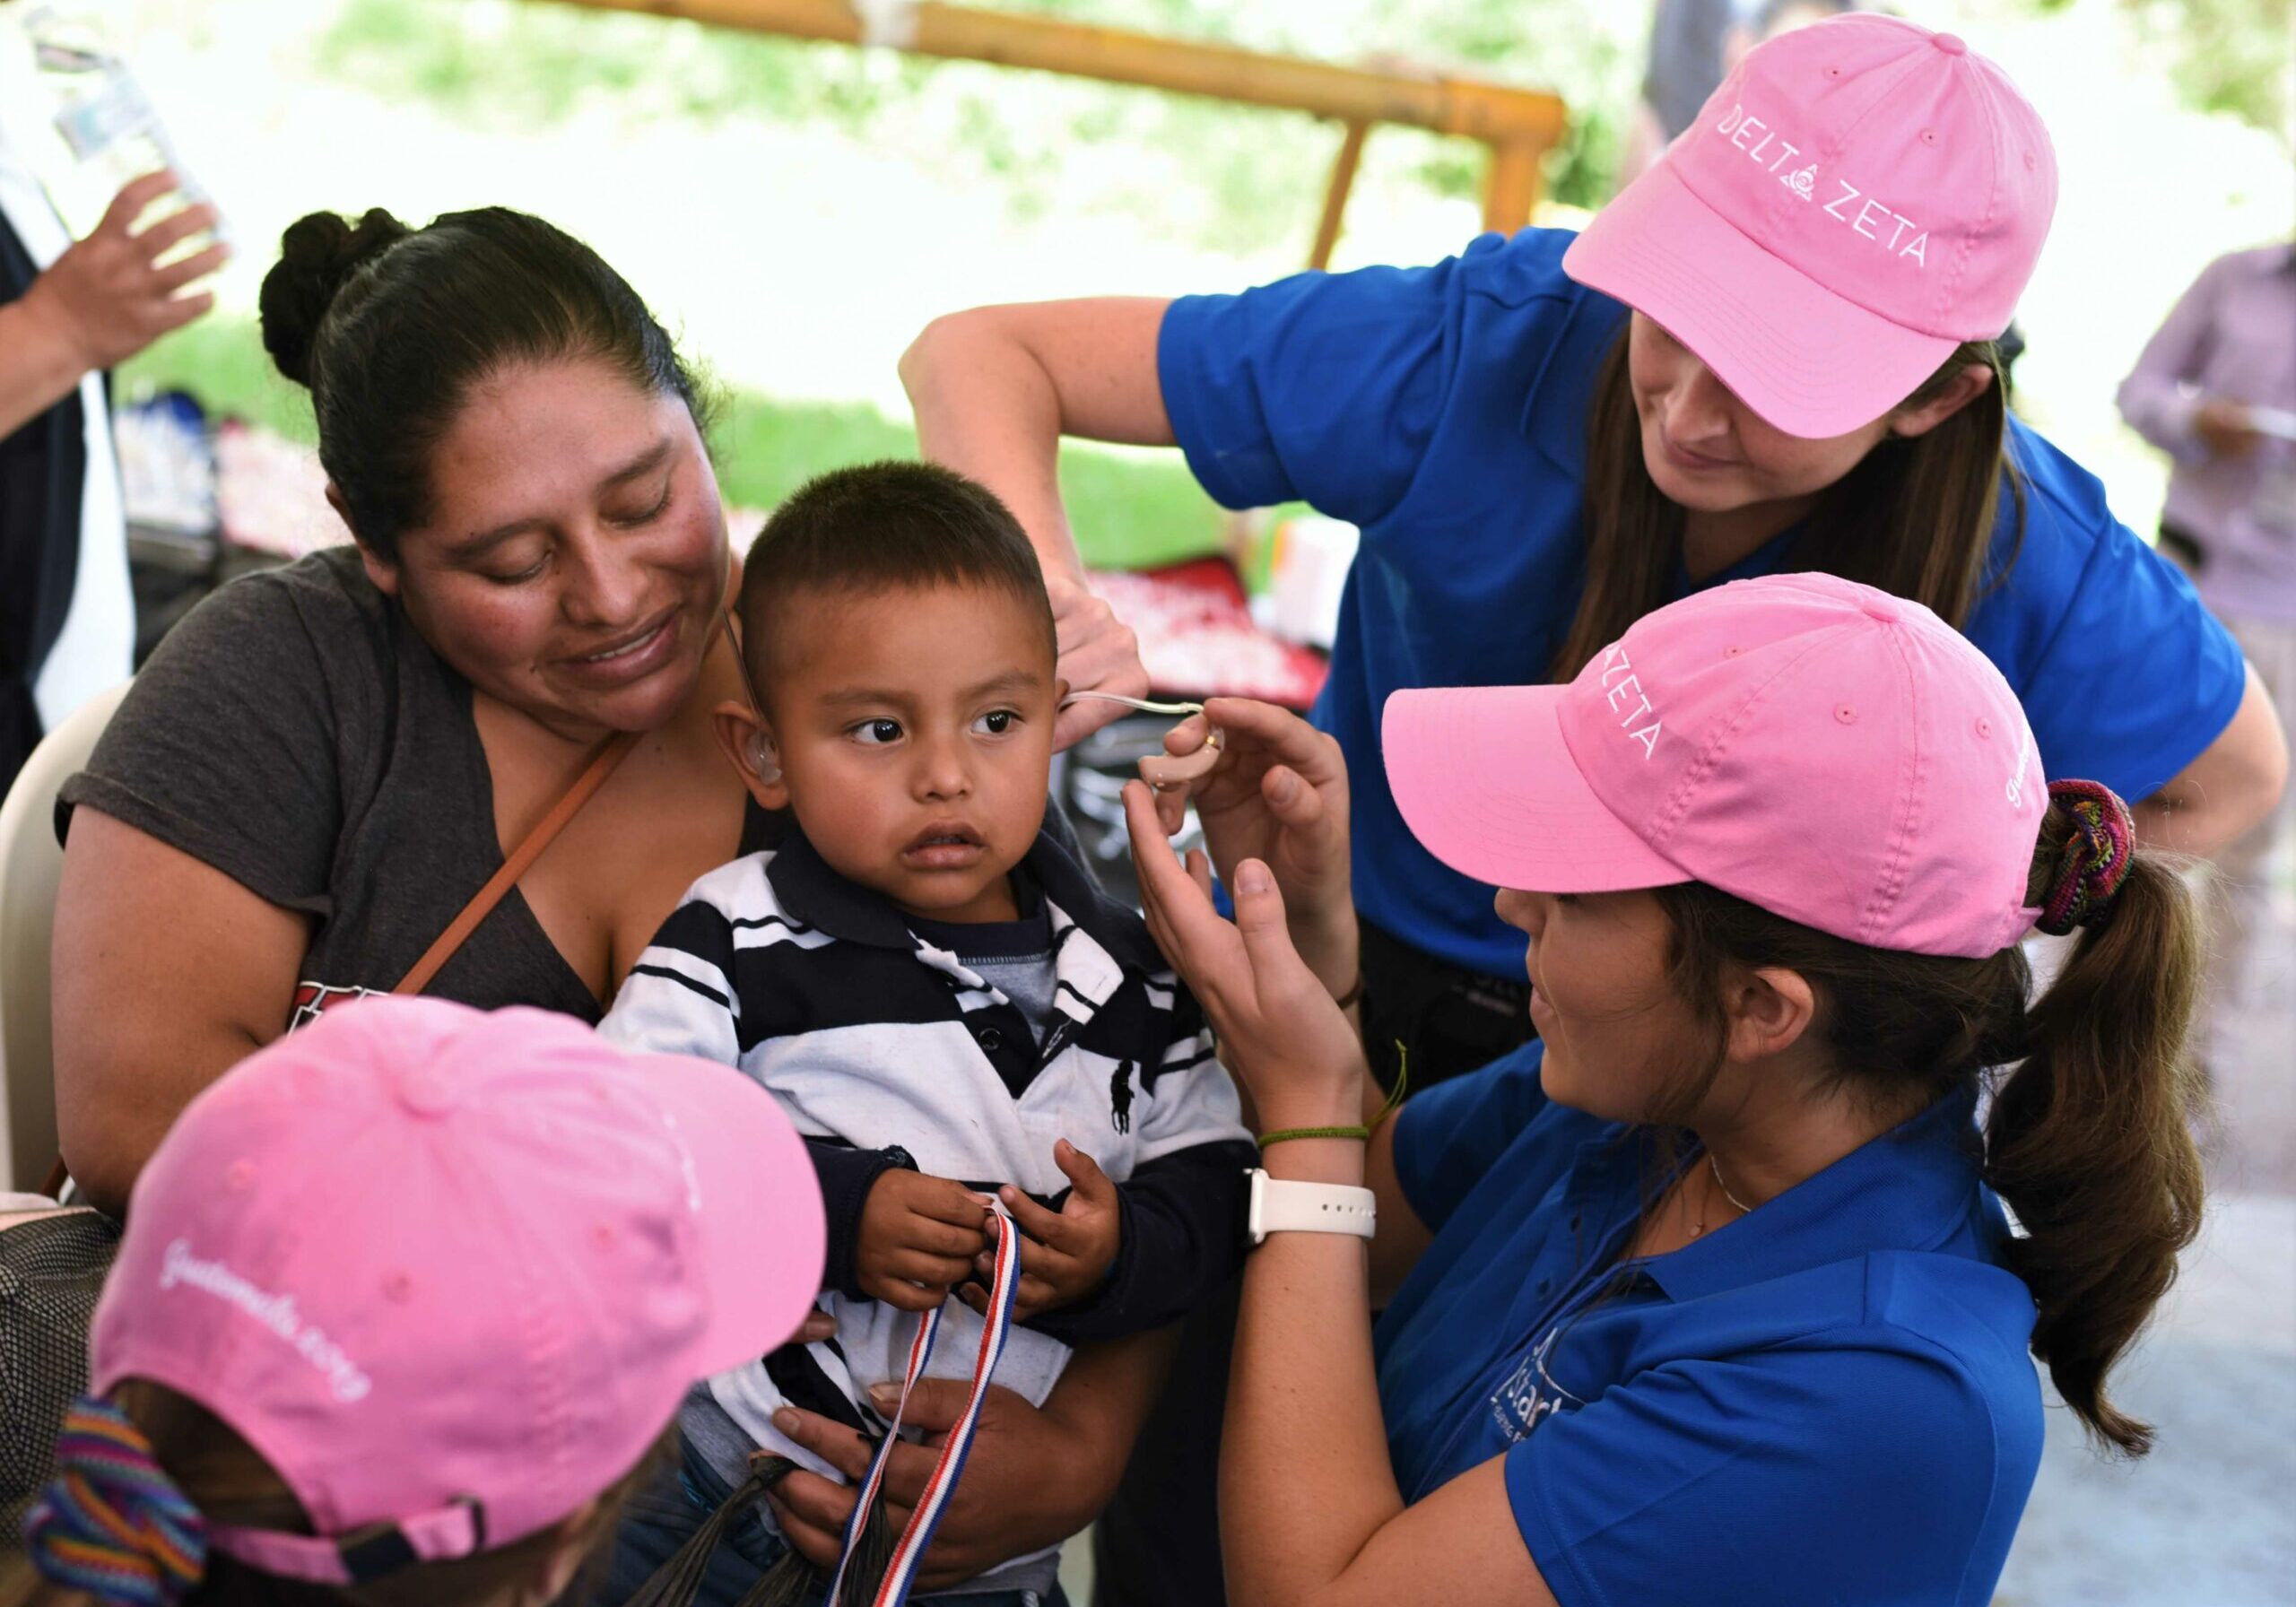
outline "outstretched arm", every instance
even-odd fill
[[[2146,847],[2194,855],[2210,855],[2231,842],[2272,812],[2288,782],[2289,753],[2281,717],[2256,671],[2249,666],[2242,701],[2226,728],[2185,770],[2134,810],[2141,840]]]
[[[1004,500],[1031,538],[1044,572],[1059,635],[1059,673],[1072,688],[1144,696],[1150,688],[1135,636],[1087,586],[1057,482],[1059,441],[1064,435],[1137,445],[1173,445],[1156,368],[1156,342],[1167,301],[1143,298],[1100,299],[981,308],[938,317],[921,333],[901,359],[900,374],[912,403],[923,455],[981,482]],[[1064,748],[1121,712],[1112,704],[1088,700],[1062,712],[1056,740]]]
[[[1248,1255],[1220,1477],[1223,1551],[1231,1598],[1243,1607],[1425,1600],[1473,1603],[1546,1603],[1553,1600],[1513,1520],[1501,1460],[1494,1459],[1407,1507],[1392,1469],[1373,1362],[1370,1314],[1372,1258],[1358,1238],[1331,1233],[1276,1233]],[[1186,873],[1160,845],[1161,833],[1144,786],[1126,795],[1148,921],[1168,956],[1190,982],[1268,1129],[1352,1126],[1363,1112],[1369,1074],[1352,1026],[1292,944],[1283,899],[1266,865],[1248,858],[1234,872],[1237,924],[1223,922],[1210,904],[1207,870],[1199,856]],[[1268,1148],[1262,1163],[1274,1178],[1375,1187],[1380,1234],[1423,1246],[1426,1235],[1396,1186],[1390,1156],[1375,1173],[1361,1139],[1299,1137]]]

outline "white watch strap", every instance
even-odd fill
[[[1376,1195],[1370,1188],[1272,1178],[1264,1169],[1250,1169],[1248,1226],[1251,1244],[1257,1247],[1271,1232],[1309,1231],[1343,1234],[1368,1239],[1374,1236],[1376,1225]]]

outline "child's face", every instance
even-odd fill
[[[1664,1102],[1686,1070],[1704,1058],[1697,1021],[1669,977],[1674,925],[1657,899],[1648,891],[1570,896],[1502,890],[1494,902],[1500,917],[1530,936],[1525,966],[1534,989],[1529,1013],[1545,1044],[1541,1082],[1551,1099],[1611,1121],[1643,1121]]]
[[[834,870],[890,899],[907,913],[952,922],[1015,918],[1008,873],[1035,841],[1046,805],[1057,696],[1054,656],[1039,613],[1000,588],[945,586],[860,595],[829,593],[801,597],[778,613],[771,684],[761,690],[781,775],[777,785],[745,777],[762,804],[791,807],[808,840]]]

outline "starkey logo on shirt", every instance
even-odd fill
[[[1822,175],[1815,161],[1793,165],[1805,148],[1786,137],[1772,122],[1748,112],[1741,102],[1713,126],[1714,132],[1779,179],[1787,189],[1826,216],[1897,258],[1910,260],[1926,272],[1928,230],[1848,180],[1835,175]]]
[[[1547,1363],[1560,1333],[1560,1326],[1549,1330],[1491,1397],[1490,1409],[1499,1429],[1515,1443],[1526,1438],[1547,1417],[1574,1410],[1585,1403],[1555,1383],[1547,1371]]]
[[[1622,641],[1605,648],[1599,668],[1600,683],[1611,712],[1620,717],[1619,728],[1629,737],[1641,743],[1646,762],[1652,755],[1663,725],[1641,685]]]
[[[196,1290],[226,1302],[290,1345],[297,1354],[326,1379],[330,1391],[337,1400],[350,1404],[365,1397],[372,1388],[370,1377],[320,1327],[300,1316],[293,1294],[265,1290],[220,1260],[197,1257],[188,1238],[178,1237],[166,1247],[158,1282],[163,1292],[183,1287]]]

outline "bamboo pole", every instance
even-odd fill
[[[1486,177],[1483,206],[1484,228],[1509,233],[1526,225],[1539,193],[1544,147],[1526,141],[1517,140],[1493,144]]]
[[[1484,209],[1487,225],[1512,230],[1526,222],[1537,191],[1539,158],[1563,136],[1568,109],[1553,93],[1459,78],[1345,66],[1038,16],[999,13],[926,0],[885,12],[891,21],[879,38],[869,37],[859,11],[848,0],[559,0],[563,4],[683,19],[713,26],[850,44],[882,43],[928,56],[979,61],[1308,113],[1354,125],[1393,123],[1479,140],[1493,150]]]
[[[1334,166],[1309,260],[1310,268],[1318,271],[1327,270],[1342,227],[1344,211],[1369,130],[1367,123],[1348,122]]]

